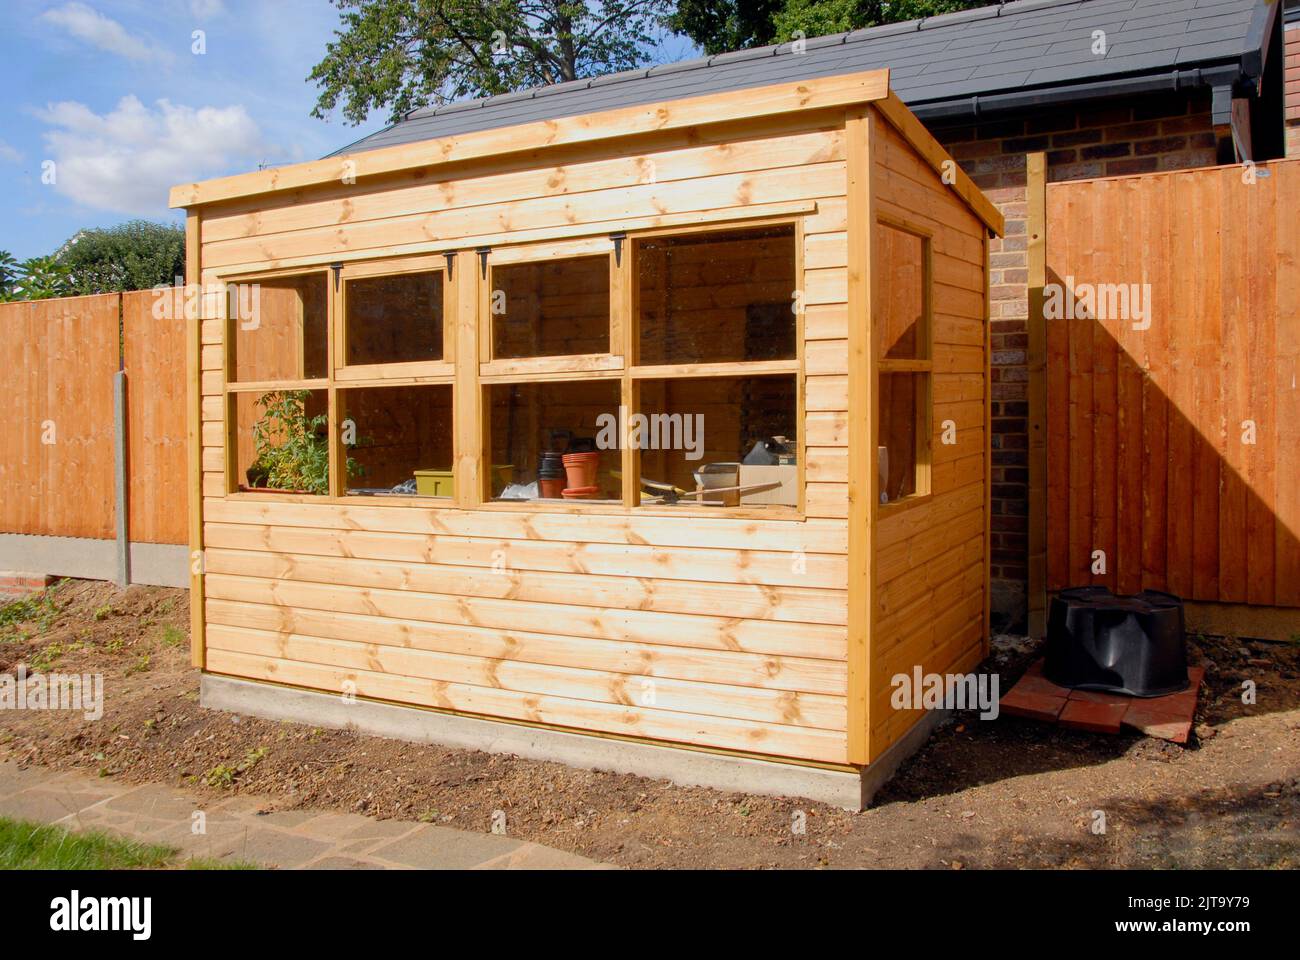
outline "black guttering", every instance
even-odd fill
[[[908,104],[913,113],[924,121],[975,118],[992,114],[1138,95],[1209,87],[1234,86],[1246,77],[1240,62],[1230,61],[1219,65],[1117,78],[996,94],[978,95],[957,99]]]

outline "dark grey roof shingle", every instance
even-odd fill
[[[1264,0],[1018,0],[1010,3],[809,40],[805,52],[796,55],[789,44],[742,51],[415,111],[398,123],[338,151],[342,154],[562,117],[721,92],[889,67],[893,89],[912,107],[956,98],[1010,92],[1039,86],[1103,80],[1110,77],[1230,61],[1250,52],[1252,18]],[[1106,31],[1106,56],[1092,54],[1093,30]]]

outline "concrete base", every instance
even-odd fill
[[[907,757],[918,749],[947,714],[929,714],[876,763],[858,773],[577,734],[360,699],[347,703],[338,695],[204,673],[201,679],[201,706],[275,720],[357,731],[364,734],[562,763],[581,768],[636,775],[736,793],[798,797],[852,810],[862,810]]]
[[[118,568],[117,545],[116,540],[11,534],[0,534],[0,569],[30,571],[57,576],[110,581],[116,580]],[[130,543],[131,583],[186,588],[189,584],[189,551],[185,545]]]
[[[1300,608],[1287,608],[1184,601],[1185,628],[1190,632],[1210,635],[1278,641],[1294,641],[1300,637]]]

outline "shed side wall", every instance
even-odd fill
[[[984,227],[891,126],[879,121],[874,127],[872,181],[877,217],[892,218],[932,235],[933,360],[932,411],[932,497],[914,504],[901,503],[878,513],[875,533],[876,569],[870,655],[871,697],[869,713],[871,756],[877,757],[922,717],[918,711],[897,711],[891,705],[891,678],[920,666],[923,674],[963,672],[979,661],[983,651],[986,566],[986,324]],[[883,295],[891,275],[890,264],[876,262],[876,282]],[[955,425],[955,443],[943,443],[945,420]]]

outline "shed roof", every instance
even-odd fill
[[[338,151],[338,155],[544,120],[889,67],[892,89],[922,118],[927,107],[975,97],[1027,91],[1238,62],[1259,54],[1265,44],[1269,0],[1018,0],[1008,3],[808,40],[801,54],[789,44],[752,49],[413,111],[399,122]],[[1094,30],[1106,31],[1106,54],[1092,53]]]

